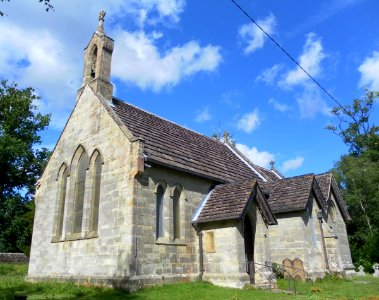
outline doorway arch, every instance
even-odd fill
[[[246,266],[246,270],[249,275],[250,279],[250,283],[253,284],[255,283],[255,274],[254,255],[254,251],[255,229],[255,224],[252,223],[250,218],[248,214],[246,212],[244,219],[243,225],[244,229],[244,240],[245,250]]]

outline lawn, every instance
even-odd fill
[[[228,299],[233,300],[254,299],[360,299],[379,300],[379,278],[374,278],[371,276],[355,278],[354,280],[343,280],[332,277],[312,283],[308,283],[296,282],[296,295],[290,295],[286,292],[271,293],[268,291],[263,291],[251,289],[237,289],[217,287],[205,282],[197,282],[168,285],[146,289],[131,294],[126,292],[112,289],[87,286],[79,286],[74,283],[60,283],[54,282],[34,283],[30,283],[23,281],[27,271],[27,265],[22,265],[0,264],[0,300],[13,299],[15,294],[24,294],[28,296],[27,300],[38,299],[106,299],[159,300],[171,299],[208,300]],[[279,287],[283,290],[294,289],[293,283],[286,280],[279,280]]]

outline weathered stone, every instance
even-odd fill
[[[281,179],[270,171],[253,165],[229,144],[212,140],[112,98],[112,87],[109,82],[113,41],[102,32],[95,32],[86,51],[83,87],[79,90],[76,104],[42,176],[36,194],[36,210],[28,280],[59,279],[102,284],[134,290],[144,286],[203,278],[219,285],[239,287],[252,283],[265,286],[274,284],[271,262],[282,263],[288,267],[287,274],[304,279],[306,274],[313,277],[322,275],[328,270],[348,271],[352,267],[344,217],[348,213],[336,206],[332,217],[322,224],[317,220],[317,213],[320,208],[325,210],[325,203],[306,189],[306,198],[296,199],[296,192],[282,202],[292,205],[301,200],[307,208],[273,214],[270,205],[270,196],[261,190],[266,179],[274,183]],[[208,217],[212,222],[200,222],[196,219],[217,185],[227,193],[220,193],[224,202],[215,196]],[[143,136],[133,136],[132,128],[141,130]],[[339,199],[332,191],[328,204]],[[158,137],[153,144],[141,138]],[[225,151],[224,160],[220,162],[219,152],[215,150]],[[228,182],[236,181],[230,195]],[[186,143],[181,142],[181,136],[189,135]],[[133,111],[132,115],[124,115],[126,108]],[[310,182],[315,180],[314,175],[306,175]],[[176,139],[170,138],[178,132],[182,135]],[[166,161],[150,159],[155,156]],[[101,169],[99,161],[93,157],[101,157]],[[200,250],[200,236],[204,245]]]
[[[358,268],[359,271],[358,272],[356,275],[359,276],[364,276],[367,274],[364,272],[364,268],[361,264]]]
[[[373,276],[375,277],[379,277],[379,264],[377,263],[376,262],[373,266],[374,271]]]

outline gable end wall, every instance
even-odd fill
[[[58,142],[40,181],[40,186],[36,194],[36,210],[28,277],[31,280],[46,278],[83,278],[87,279],[94,278],[105,279],[117,276],[130,276],[129,264],[120,265],[120,261],[129,261],[131,248],[132,212],[134,175],[137,168],[137,159],[140,148],[139,141],[131,143],[106,110],[104,106],[94,94],[90,88],[86,86],[78,101],[70,118]],[[100,151],[103,160],[100,190],[99,221],[97,237],[90,238],[82,233],[78,240],[52,242],[54,222],[54,214],[57,203],[57,176],[59,168],[64,161],[69,166],[75,151],[79,145],[83,146],[89,157],[96,148]],[[67,179],[66,206],[73,202],[73,182],[69,181],[73,177],[72,173]],[[68,231],[66,215],[63,232]],[[88,214],[85,198],[84,214]],[[91,191],[86,191],[86,198],[90,197]],[[86,178],[86,189],[89,183]]]

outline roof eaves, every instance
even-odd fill
[[[246,202],[244,207],[241,213],[240,213],[238,218],[241,219],[245,216],[246,213],[250,203],[251,203],[256,196],[256,187],[257,185],[256,180],[254,184],[251,188],[251,192],[249,196],[248,201]]]
[[[214,222],[223,221],[240,220],[240,217],[238,216],[231,216],[229,217],[218,217],[214,218],[204,219],[197,221],[192,221],[192,224],[195,226],[201,224],[211,223]]]
[[[332,188],[335,196],[336,196],[337,204],[340,210],[341,211],[345,221],[350,221],[351,219],[351,217],[348,211],[346,206],[345,201],[344,201],[334,177],[332,177],[331,184],[331,190]]]
[[[194,175],[214,181],[218,183],[225,183],[230,182],[223,178],[216,177],[214,176],[206,175],[202,173],[190,170],[186,168],[183,168],[167,163],[154,159],[148,156],[145,156],[145,161],[147,161],[155,164],[173,169],[190,174]]]
[[[268,225],[277,225],[278,223],[270,207],[267,202],[266,198],[265,198],[264,194],[259,186],[259,184],[256,184],[256,195],[258,206],[261,212],[261,214],[263,218]]]
[[[292,208],[279,210],[277,209],[278,210],[273,209],[273,214],[274,216],[282,214],[291,213],[301,212],[306,210],[306,206],[305,208]]]
[[[321,207],[324,212],[326,212],[326,202],[320,188],[315,176],[314,175],[313,180],[311,186],[311,190],[312,188],[316,196],[316,200]]]

